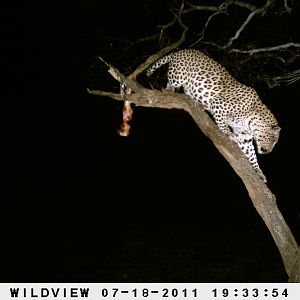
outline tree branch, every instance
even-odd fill
[[[282,83],[284,83],[287,85],[293,84],[294,83],[300,79],[300,69],[297,69],[297,70],[281,75],[273,77],[269,78],[271,77],[264,76],[260,77],[268,86],[270,88],[272,88],[278,86]]]
[[[243,2],[236,0],[227,0],[222,3],[218,6],[201,6],[197,5],[189,4],[189,8],[183,11],[185,12],[182,13],[189,13],[197,10],[198,11],[210,11],[214,12],[214,13],[210,15],[205,24],[200,34],[200,38],[195,42],[194,41],[193,46],[203,39],[205,32],[206,29],[213,18],[218,15],[227,13],[228,7],[231,5],[235,5],[244,8],[248,9],[253,12],[256,8],[255,6],[245,2]],[[244,28],[247,24],[243,24],[244,27],[237,32],[235,36],[228,43],[228,46],[223,46],[224,48],[228,47],[232,44],[233,40],[238,38],[240,33]]]
[[[289,282],[298,282],[299,284],[300,280],[300,248],[299,246],[298,253],[296,260],[296,263],[295,263],[290,276],[289,277]]]
[[[295,47],[300,49],[300,43],[288,42],[290,43],[287,43],[275,46],[269,47],[258,48],[249,50],[241,50],[233,48],[232,49],[231,48],[229,52],[233,52],[249,54],[251,55],[262,52],[267,52],[276,51],[285,50],[292,47]]]
[[[149,67],[150,65],[163,56],[167,53],[179,47],[185,40],[188,29],[188,27],[182,22],[181,18],[184,7],[184,1],[183,1],[179,10],[178,18],[177,16],[176,18],[183,29],[183,31],[180,38],[175,42],[164,48],[163,48],[158,52],[148,57],[148,59],[141,64],[130,74],[128,78],[130,79],[134,79],[141,73]],[[172,22],[168,24],[173,24],[173,20]]]
[[[222,47],[225,48],[225,49],[231,46],[234,40],[238,39],[241,33],[254,17],[255,16],[261,14],[259,15],[264,15],[272,4],[273,4],[273,0],[267,0],[265,5],[261,8],[256,9],[251,12],[248,16],[247,18],[236,32],[234,36],[230,38],[228,42]]]
[[[213,42],[204,42],[214,46],[220,49],[227,49],[231,47],[234,41],[238,39],[242,32],[255,16],[259,15],[263,16],[267,13],[274,3],[274,0],[266,0],[265,5],[259,8],[249,3],[241,1],[235,0],[226,0],[218,6],[204,6],[189,4],[189,7],[183,11],[183,15],[195,11],[210,11],[215,12],[210,15],[205,24],[200,34],[200,38],[192,44],[194,46],[204,38],[205,31],[212,19],[216,16],[220,14],[224,14],[228,12],[228,6],[232,5],[236,6],[250,10],[250,13],[242,24],[231,38],[222,46],[217,44]],[[283,49],[290,47],[299,47],[299,43],[288,43],[280,46],[261,48],[250,50],[229,49],[229,52],[246,53],[251,55],[255,53],[267,51],[275,51]],[[286,0],[284,0],[284,11],[289,12],[292,10],[288,5]]]
[[[222,47],[227,48],[231,46],[234,40],[238,39],[241,33],[249,23],[252,19],[255,16],[262,13],[262,9],[256,9],[256,10],[250,13],[247,18],[241,26],[236,32],[234,36],[230,38],[228,42]]]
[[[233,5],[248,9],[248,10],[253,11],[256,9],[256,6],[246,2],[235,0],[226,0],[218,6],[211,6],[188,4],[189,7],[186,9],[184,11],[185,14],[188,13],[195,11],[206,11],[223,12],[225,13],[226,12],[229,5]]]

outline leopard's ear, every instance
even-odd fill
[[[279,134],[281,129],[278,125],[276,125],[272,127],[272,131],[276,134]]]

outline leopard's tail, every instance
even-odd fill
[[[172,53],[169,54],[156,61],[151,67],[147,69],[146,74],[147,76],[151,76],[155,70],[161,67],[161,66],[170,62],[172,58]]]

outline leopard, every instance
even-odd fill
[[[204,52],[196,49],[181,49],[166,55],[154,62],[145,72],[148,77],[152,75],[155,70],[168,63],[166,90],[177,92],[181,90],[195,101],[196,104],[201,103],[206,111],[210,114],[221,131],[237,144],[248,160],[251,165],[264,182],[268,181],[258,163],[257,154],[267,154],[271,152],[278,141],[281,129],[274,115],[262,101],[255,89],[236,80],[224,66]]]

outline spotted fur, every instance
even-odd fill
[[[186,49],[169,54],[158,60],[146,71],[148,77],[158,68],[165,64],[169,63],[167,89],[174,91],[180,88],[183,88],[184,93],[192,97],[195,101],[203,104],[206,110],[210,112],[214,118],[221,131],[229,135],[239,146],[246,156],[253,167],[265,182],[266,178],[258,165],[255,147],[259,154],[263,154],[270,153],[277,142],[279,138],[280,128],[274,116],[268,108],[264,105],[256,92],[253,88],[246,86],[234,79],[223,66],[198,50]]]

